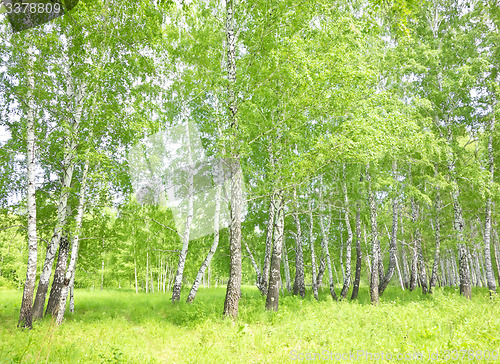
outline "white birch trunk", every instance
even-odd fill
[[[300,219],[298,215],[299,208],[299,204],[297,199],[296,186],[294,189],[293,195],[295,207],[295,214],[293,214],[294,221],[296,226],[296,230],[295,239],[296,237],[295,261],[296,271],[294,284],[293,289],[293,294],[295,295],[300,294],[301,297],[305,297],[304,266],[303,253],[301,224],[300,223]]]
[[[379,271],[380,263],[379,265],[380,255],[380,244],[378,236],[377,216],[376,205],[375,197],[372,191],[371,184],[371,178],[369,170],[369,164],[366,167],[366,178],[368,182],[368,198],[370,215],[371,229],[371,244],[372,258],[370,280],[370,297],[372,305],[379,305]]]
[[[333,273],[328,241],[328,234],[325,227],[324,218],[324,208],[322,192],[323,188],[322,183],[322,179],[320,179],[319,199],[320,207],[319,205],[320,211],[320,216],[319,218],[322,235],[322,240],[321,240],[323,252],[325,257],[326,265],[328,269],[329,285],[331,295],[334,300],[338,299],[334,289]]]
[[[263,269],[261,279],[260,288],[262,295],[267,295],[267,291],[269,279],[269,275],[271,256],[273,241],[273,235],[275,219],[275,202],[275,191],[271,195],[271,200],[269,206],[268,223],[267,225],[266,240]]]
[[[193,218],[194,188],[194,167],[192,152],[189,124],[186,120],[186,132],[188,151],[187,149],[188,163],[188,208],[184,231],[182,238],[183,243],[179,257],[178,265],[173,286],[172,301],[174,303],[178,302],[180,298],[183,276],[189,245],[191,225]]]
[[[212,245],[207,255],[198,272],[190,292],[188,296],[187,301],[189,303],[193,301],[195,297],[200,284],[201,278],[205,273],[206,269],[210,266],[211,261],[216,251],[218,246],[220,233],[219,234],[220,215],[220,211],[222,191],[222,181],[218,179],[216,182],[217,184],[215,198],[214,228],[214,240]],[[218,168],[217,176],[221,176],[220,175],[222,168]]]
[[[310,198],[308,203],[309,213],[309,241],[311,253],[312,278],[312,287],[314,298],[318,301],[318,287],[317,282],[318,278],[316,266],[316,257],[314,243],[314,223],[312,211],[312,203]]]
[[[147,252],[146,273],[146,285],[145,283],[146,289],[146,293],[148,293],[149,289],[149,252]]]
[[[292,292],[291,279],[289,266],[288,255],[288,249],[286,245],[285,237],[283,235],[282,242],[282,250],[283,262],[283,266],[285,277],[286,288],[288,292]]]
[[[37,266],[37,236],[36,205],[36,199],[35,195],[36,189],[35,181],[36,177],[35,173],[36,167],[35,159],[36,154],[34,108],[33,89],[34,91],[33,58],[34,49],[31,46],[28,50],[28,63],[27,74],[28,88],[27,95],[28,105],[26,121],[27,121],[27,192],[28,248],[28,257],[26,277],[21,305],[18,327],[32,328],[32,308]]]
[[[79,240],[85,206],[85,198],[87,182],[87,176],[89,168],[89,163],[86,159],[83,172],[78,206],[76,220],[76,227],[72,243],[71,258],[67,269],[63,287],[57,315],[56,322],[59,326],[61,324],[64,316],[68,292],[71,281],[74,280],[78,255],[79,244]]]
[[[345,268],[343,286],[340,295],[341,299],[346,298],[347,294],[351,281],[351,254],[353,235],[350,223],[350,219],[349,204],[348,194],[346,182],[346,166],[344,162],[343,167],[343,181],[342,186],[344,198],[344,207],[345,223],[348,236],[346,243],[346,254],[345,261],[346,259]]]
[[[351,300],[357,299],[360,284],[361,268],[362,262],[361,239],[361,224],[360,213],[361,207],[359,203],[357,203],[356,216],[356,268],[352,294],[351,295]]]
[[[489,180],[487,186],[487,197],[485,207],[485,218],[484,241],[484,262],[486,274],[486,278],[491,297],[493,297],[493,293],[496,292],[496,286],[495,277],[493,271],[491,256],[491,238],[492,226],[491,219],[492,221],[491,212],[492,208],[491,187],[494,181],[494,168],[493,137],[495,125],[495,118],[494,114],[491,118],[489,128],[488,150],[489,176]]]
[[[69,308],[71,313],[74,313],[75,309],[74,298],[74,277],[71,285],[70,288],[70,299]]]
[[[68,237],[66,232],[66,236],[64,235],[61,237],[56,268],[53,279],[48,302],[45,314],[46,315],[56,316],[59,305],[60,297],[66,270],[67,266],[67,261],[69,250],[69,242]]]
[[[397,245],[397,235],[399,215],[399,196],[394,196],[392,203],[392,229],[390,237],[389,250],[389,263],[387,271],[379,285],[379,297],[383,294],[393,276],[396,265]],[[398,182],[397,177],[397,167],[396,162],[394,159],[392,166],[393,177],[395,186]]]
[[[137,263],[135,257],[134,259],[134,269],[135,285],[135,289],[137,295],[138,293],[138,284],[137,267]]]
[[[434,229],[435,233],[435,250],[433,266],[431,275],[431,279],[429,283],[429,293],[432,293],[432,290],[436,285],[438,277],[438,270],[440,258],[440,245],[441,239],[440,234],[441,220],[440,222],[441,206],[441,199],[439,189],[439,187],[436,187],[435,212],[434,224],[431,223]]]
[[[241,222],[243,198],[242,191],[242,182],[243,178],[241,168],[239,152],[235,145],[231,145],[231,212],[230,235],[230,268],[224,305],[224,316],[236,319],[238,312],[239,300],[241,296],[242,264],[241,249]],[[225,28],[227,51],[227,58],[228,94],[229,126],[232,132],[232,136],[236,137],[238,129],[237,111],[238,105],[236,90],[236,36],[234,26],[234,0],[226,0]]]
[[[279,306],[279,291],[281,279],[280,271],[281,261],[282,245],[284,234],[283,235],[284,227],[283,192],[278,190],[277,195],[276,222],[274,234],[274,241],[271,261],[269,285],[265,306],[266,310],[272,310],[277,311]]]

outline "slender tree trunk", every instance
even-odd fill
[[[64,149],[63,170],[63,175],[57,213],[56,223],[52,237],[47,247],[46,255],[43,269],[41,273],[33,306],[33,320],[41,319],[43,316],[45,300],[52,271],[53,264],[58,246],[59,247],[62,230],[66,223],[68,210],[67,204],[75,163],[74,162],[77,144],[77,140],[73,133],[78,133],[79,126],[81,119],[85,94],[85,84],[75,90],[73,79],[70,75],[70,70],[68,70],[68,84],[67,95],[74,105],[74,123],[70,126],[70,130],[66,132],[66,140]]]
[[[319,216],[321,230],[322,234],[322,240],[321,240],[323,252],[327,268],[328,268],[329,286],[331,295],[334,300],[338,299],[334,289],[333,273],[331,259],[329,251],[328,236],[327,229],[325,228],[324,217],[324,207],[323,200],[322,191],[324,187],[321,185],[319,190],[320,196],[319,200],[320,204],[320,218]],[[322,185],[322,178],[320,182]]]
[[[84,166],[77,212],[76,221],[76,229],[73,237],[70,261],[67,268],[60,299],[56,322],[59,326],[61,324],[64,316],[67,298],[70,285],[74,279],[78,255],[79,243],[79,238],[81,230],[82,222],[85,206],[85,199],[87,180],[87,176],[89,168],[89,163],[87,159]]]
[[[389,249],[389,263],[387,271],[385,275],[380,283],[379,288],[379,296],[382,296],[390,281],[394,273],[395,268],[396,264],[397,244],[397,236],[399,213],[399,196],[394,196],[392,203],[392,213],[393,217],[392,226],[392,230],[390,238]],[[392,166],[394,178],[394,183],[397,184],[397,175],[396,177],[397,169],[396,162],[394,161]]]
[[[193,155],[191,145],[191,141],[189,123],[190,122],[186,121],[185,134],[186,132],[188,150],[187,148],[188,162],[188,198],[187,215],[185,223],[184,230],[182,237],[183,244],[179,256],[178,264],[173,287],[172,297],[171,299],[173,304],[180,300],[181,289],[183,280],[183,276],[189,245],[191,225],[193,220],[194,188],[194,170]]]
[[[403,275],[403,279],[404,285],[407,290],[410,286],[409,269],[406,254],[405,244],[404,237],[404,229],[403,218],[401,215],[401,256]]]
[[[414,230],[412,234],[411,253],[412,253],[411,258],[410,283],[410,291],[413,291],[417,287],[418,279],[418,244],[417,240],[419,239],[418,227],[416,225],[418,222],[418,206],[415,202],[413,198],[411,199],[412,221],[414,225]]]
[[[380,248],[380,244],[378,236],[377,216],[376,205],[375,197],[372,191],[371,182],[371,177],[369,171],[369,167],[367,164],[366,171],[366,178],[368,182],[368,194],[370,215],[371,227],[371,237],[372,257],[370,285],[370,294],[371,302],[374,306],[379,304],[379,272]]]
[[[361,208],[359,203],[357,204],[356,219],[356,267],[355,276],[351,298],[351,300],[357,299],[358,294],[359,290],[361,271],[362,260],[361,241],[361,227],[360,210]]]
[[[460,283],[460,277],[458,271],[457,259],[456,255],[454,251],[450,249],[449,251],[450,257],[450,262],[452,271],[453,279],[453,286],[459,285]]]
[[[420,229],[419,228],[416,232],[416,238],[418,261],[418,266],[419,282],[422,289],[422,294],[426,294],[428,289],[427,286],[427,277],[425,257],[423,253],[421,241]]]
[[[339,230],[340,246],[339,259],[342,276],[342,283],[345,279],[345,274],[344,257],[343,259],[344,253],[344,246],[343,235],[342,218],[342,211],[340,212],[339,221]]]
[[[215,198],[214,226],[214,240],[212,245],[206,257],[199,270],[192,287],[188,296],[187,301],[189,303],[193,302],[200,284],[201,278],[205,273],[206,269],[210,266],[211,261],[217,249],[219,241],[219,233],[220,213],[222,186],[223,181],[218,179],[217,184]],[[220,172],[222,168],[219,168],[217,172]]]
[[[489,178],[487,192],[487,196],[485,208],[485,218],[484,241],[484,260],[487,282],[491,298],[496,290],[495,276],[494,276],[491,257],[491,233],[492,229],[491,218],[492,203],[491,192],[491,186],[494,181],[494,165],[493,142],[493,137],[495,125],[495,118],[493,115],[490,120],[489,131],[488,148]]]
[[[273,241],[273,237],[275,214],[275,195],[274,191],[271,195],[271,200],[269,206],[268,222],[267,226],[266,241],[263,267],[260,284],[261,290],[262,295],[267,295],[267,291],[269,280],[269,275],[271,256]]]
[[[283,192],[279,191],[277,194],[276,219],[276,224],[274,234],[274,241],[272,255],[271,259],[270,278],[266,302],[265,306],[266,310],[272,310],[277,311],[279,306],[279,291],[281,278],[280,275],[282,244],[284,236],[283,232],[284,230],[284,209]]]
[[[400,285],[402,290],[403,290],[404,292],[405,288],[404,284],[403,279],[399,265],[397,255],[396,257],[396,267],[398,274]]]
[[[456,233],[458,242],[459,262],[460,292],[464,297],[471,299],[471,280],[470,273],[467,261],[467,250],[465,245],[463,242],[463,234],[464,224],[461,206],[458,200],[459,195],[458,188],[456,185],[453,189],[452,194],[454,213],[455,218],[454,222],[454,226]]]
[[[161,265],[161,258],[160,256],[158,265],[159,269],[157,275],[157,293],[160,293],[161,283],[161,274],[162,270]]]
[[[145,283],[146,289],[146,293],[148,293],[149,289],[149,252],[147,252],[146,271],[146,285]]]
[[[239,153],[235,150],[235,146],[232,146],[231,177],[232,177],[231,194],[231,214],[230,237],[230,269],[224,306],[224,315],[236,319],[238,311],[238,306],[241,293],[241,280],[242,276],[241,253],[241,215],[243,199],[242,196],[242,176]],[[237,116],[237,100],[235,87],[236,83],[236,35],[234,29],[234,4],[233,0],[227,0],[226,5],[225,30],[226,35],[227,53],[228,95],[228,102],[230,127],[233,131],[233,135],[237,134],[238,125]]]
[[[301,298],[305,296],[304,266],[302,240],[302,233],[301,228],[300,219],[298,215],[299,205],[297,198],[296,187],[295,187],[293,192],[293,196],[294,200],[296,213],[293,216],[296,227],[296,231],[295,238],[296,242],[295,255],[295,264],[296,270],[295,279],[293,287],[293,294],[295,295],[300,294]]]
[[[434,224],[433,225],[435,233],[435,250],[433,266],[432,270],[431,277],[429,284],[429,293],[432,293],[432,289],[436,286],[436,284],[438,277],[438,270],[440,263],[440,245],[441,239],[440,234],[441,220],[440,222],[441,206],[441,199],[439,189],[439,187],[436,187],[435,212]]]
[[[251,262],[255,272],[256,272],[256,285],[258,289],[262,292],[261,286],[260,285],[261,280],[262,280],[260,268],[258,266],[253,254],[250,249],[246,241],[244,242],[246,250],[249,255]]]
[[[104,285],[104,259],[102,259],[101,270],[101,291],[103,291]]]
[[[149,278],[151,293],[154,293],[154,280],[153,269],[153,265],[152,263],[152,267],[150,271],[150,280]]]
[[[288,255],[288,248],[287,248],[285,239],[283,236],[282,242],[283,268],[284,269],[286,288],[288,292],[292,291],[291,281],[291,277],[290,273]]]
[[[211,267],[209,264],[208,268],[207,277],[207,287],[210,288],[211,284]]]
[[[452,186],[451,196],[452,198],[454,213],[454,227],[459,255],[459,266],[460,288],[460,293],[467,298],[471,299],[471,280],[470,271],[467,262],[467,251],[465,246],[463,233],[464,229],[464,222],[461,205],[459,199],[460,191],[454,174],[455,164],[453,160],[453,155],[448,155],[448,167],[450,179]],[[448,133],[447,137],[448,143],[451,147],[452,135],[451,129],[448,124]]]
[[[21,305],[18,327],[32,328],[32,324],[33,316],[32,312],[33,298],[36,278],[37,260],[37,241],[36,200],[35,194],[36,190],[35,180],[36,178],[35,169],[36,171],[35,157],[36,153],[35,134],[34,105],[33,95],[34,85],[33,65],[34,61],[32,57],[34,51],[31,46],[28,51],[29,62],[27,70],[27,76],[28,86],[27,97],[28,103],[27,118],[27,199],[28,231],[28,257],[26,277]]]
[[[440,286],[443,287],[449,285],[449,283],[446,266],[445,264],[445,260],[444,256],[441,256],[440,259],[440,266],[442,277]]]
[[[413,288],[414,289],[417,282],[422,289],[422,293],[425,294],[427,293],[427,280],[426,265],[421,243],[421,234],[420,229],[418,225],[419,215],[419,206],[417,202],[412,198],[411,202],[412,208],[412,219],[415,226],[413,244],[412,276]]]
[[[326,261],[324,257],[321,257],[320,261],[320,265],[318,270],[318,274],[316,280],[316,287],[322,288],[322,283],[324,274],[326,270]]]
[[[317,282],[318,276],[316,272],[316,257],[314,243],[314,223],[312,211],[312,203],[310,199],[308,203],[309,215],[309,239],[311,254],[312,279],[312,288],[313,294],[316,300],[318,300],[318,287]]]
[[[484,286],[486,287],[488,286],[486,273],[484,261],[485,261],[484,250],[483,250],[481,245],[476,243],[475,248],[475,249],[477,253],[477,262],[479,266],[481,274],[481,279]],[[495,280],[493,271],[492,270],[493,275],[493,279]],[[490,249],[490,254],[491,254],[491,250]],[[490,260],[491,258],[491,256],[490,255]]]
[[[138,293],[138,284],[137,267],[137,263],[135,257],[134,259],[134,269],[135,285],[135,289],[137,295]]]
[[[453,285],[451,286],[458,287],[460,283],[460,278],[458,272],[458,266],[457,259],[458,255],[456,255],[454,251],[450,249],[450,266],[453,279]]]
[[[70,306],[69,308],[71,313],[74,313],[75,309],[74,298],[74,277],[71,285],[70,288]]]
[[[353,238],[352,229],[351,230],[350,220],[349,203],[347,187],[346,183],[345,162],[343,165],[343,181],[342,186],[344,198],[344,209],[346,230],[348,235],[346,243],[346,257],[345,272],[343,286],[340,295],[341,299],[346,298],[349,287],[351,283],[351,246]]]
[[[371,270],[372,272],[371,263],[371,259],[372,255],[368,253],[371,249],[371,246],[367,241],[366,227],[364,225],[363,228],[363,238],[365,246],[365,248],[367,252],[366,256],[367,270],[367,274],[370,278],[371,276]]]
[[[241,169],[239,160],[234,160],[232,164],[231,213],[230,240],[230,269],[224,308],[224,315],[236,319],[238,311],[238,307],[241,291],[241,279],[242,275],[241,254],[241,226],[242,196],[242,180]]]
[[[67,236],[63,235],[60,240],[59,253],[54,276],[45,315],[50,314],[48,315],[56,316],[59,305],[67,264],[67,260],[69,251],[69,241]]]

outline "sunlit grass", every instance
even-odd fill
[[[500,343],[500,307],[498,301],[489,301],[487,289],[475,289],[472,302],[461,298],[456,290],[437,289],[433,295],[422,296],[419,292],[409,292],[390,287],[383,296],[379,307],[370,307],[367,289],[361,289],[359,302],[333,302],[325,291],[321,293],[321,300],[317,303],[309,294],[304,300],[288,295],[280,298],[280,309],[278,313],[265,312],[264,307],[265,300],[254,287],[245,287],[240,301],[239,320],[235,323],[221,318],[226,289],[220,288],[201,289],[193,305],[181,303],[172,306],[166,294],[136,294],[130,291],[102,291],[76,290],[75,314],[67,314],[63,325],[57,329],[49,318],[37,323],[32,331],[20,330],[16,328],[22,291],[0,291],[0,362],[99,363],[275,363],[291,361],[291,351],[303,352],[385,352],[396,353],[437,351],[444,354],[446,350],[498,350]],[[183,292],[183,300],[188,292]]]

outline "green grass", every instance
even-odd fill
[[[221,318],[225,292],[224,288],[201,289],[193,305],[182,302],[174,307],[164,294],[138,294],[128,291],[99,291],[79,290],[75,292],[75,314],[67,314],[63,325],[57,328],[49,317],[37,323],[32,331],[16,329],[22,292],[10,290],[0,291],[0,363],[198,363],[262,363],[311,362],[307,360],[292,360],[291,351],[306,353],[323,352],[352,352],[355,357],[359,350],[374,353],[438,352],[443,356],[447,350],[491,351],[500,349],[500,300],[489,301],[487,289],[475,289],[472,301],[467,301],[459,296],[456,290],[437,289],[433,295],[422,296],[419,292],[405,292],[390,286],[383,297],[379,307],[370,306],[367,289],[360,290],[360,302],[333,302],[324,290],[318,303],[308,296],[303,300],[289,295],[280,298],[280,309],[278,313],[265,312],[264,307],[265,300],[254,287],[245,287],[240,302],[239,317],[236,323]],[[183,292],[183,300],[188,292]],[[429,362],[425,359],[417,362]]]

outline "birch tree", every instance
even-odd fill
[[[229,167],[231,178],[231,196],[230,205],[231,211],[230,234],[230,263],[229,278],[224,306],[224,315],[234,319],[237,317],[239,300],[240,298],[242,270],[241,261],[241,219],[243,198],[242,193],[242,174],[239,153],[235,144],[230,146],[231,159]],[[226,0],[225,11],[226,57],[226,68],[228,80],[227,89],[228,93],[227,106],[228,104],[229,122],[228,128],[231,130],[231,141],[235,143],[239,123],[237,118],[238,104],[235,87],[236,87],[236,47],[237,39],[235,31],[235,27],[234,0]]]
[[[70,289],[73,284],[74,280],[78,256],[78,252],[80,241],[80,235],[85,207],[85,200],[87,189],[87,177],[89,169],[89,161],[85,160],[83,168],[81,185],[76,218],[75,217],[76,226],[71,245],[71,253],[70,260],[68,265],[63,283],[59,305],[57,309],[56,324],[61,325],[64,316],[68,294]]]
[[[280,268],[281,264],[282,244],[284,237],[284,203],[283,192],[278,189],[276,197],[277,204],[276,209],[276,222],[274,232],[273,234],[274,238],[271,260],[269,285],[267,295],[265,307],[268,310],[278,311],[279,303],[279,292],[281,280]]]
[[[27,74],[27,88],[26,97],[28,101],[26,116],[27,156],[27,183],[28,247],[29,251],[27,269],[20,314],[18,323],[18,327],[32,328],[32,322],[33,318],[32,307],[36,277],[37,257],[37,235],[36,204],[36,182],[35,178],[36,160],[35,123],[33,92],[35,84],[34,75],[34,48],[31,44],[28,49]]]
[[[187,152],[187,186],[188,190],[187,195],[187,212],[182,239],[182,247],[180,252],[177,270],[175,276],[171,300],[174,304],[180,300],[181,287],[184,274],[184,269],[188,252],[191,226],[193,220],[194,186],[194,182],[195,166],[193,162],[193,152],[191,146],[191,140],[189,127],[189,123],[185,122],[185,131]]]

